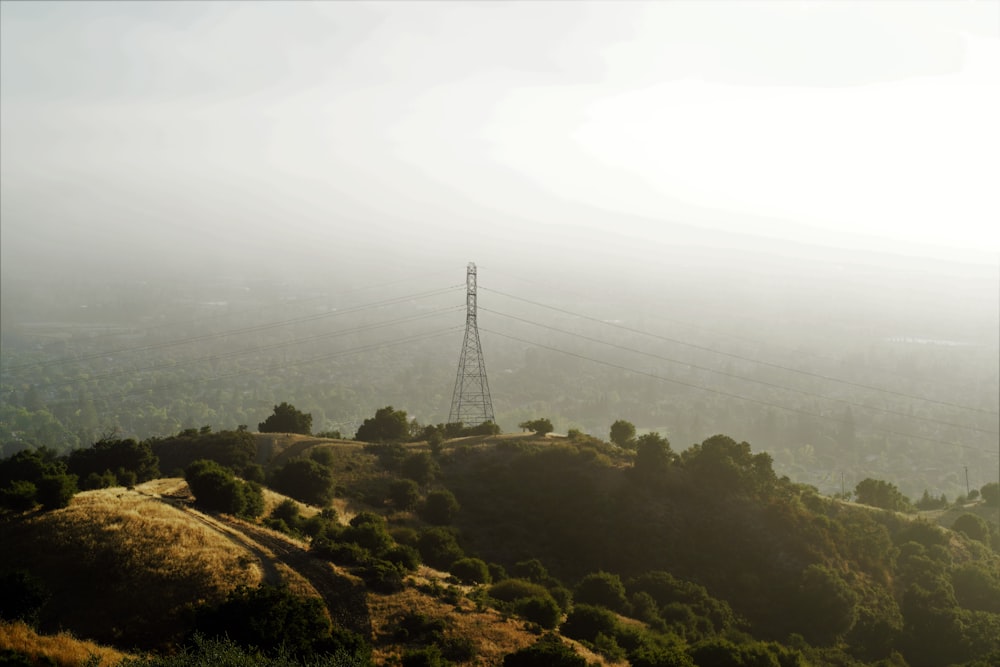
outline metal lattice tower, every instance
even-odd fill
[[[467,315],[465,336],[459,360],[457,375],[448,422],[452,423],[461,422],[467,425],[478,425],[487,421],[495,421],[477,323],[477,274],[475,264],[470,262],[467,268]]]

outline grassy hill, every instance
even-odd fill
[[[27,570],[51,593],[38,618],[38,631],[53,638],[60,630],[122,650],[171,651],[188,641],[200,609],[215,609],[243,586],[282,585],[298,597],[316,599],[333,626],[357,635],[370,647],[370,665],[446,664],[418,653],[442,648],[452,664],[491,666],[538,641],[542,628],[522,601],[532,596],[561,606],[561,640],[590,664],[711,665],[741,654],[736,664],[827,665],[921,664],[919,656],[936,649],[932,664],[959,664],[1000,654],[1000,553],[1000,525],[981,542],[936,527],[927,520],[826,499],[811,489],[774,476],[768,457],[720,435],[680,454],[664,447],[629,452],[592,438],[519,434],[452,439],[433,449],[422,442],[385,446],[286,434],[253,434],[257,462],[269,477],[291,462],[307,459],[326,472],[336,492],[326,511],[264,488],[264,516],[251,519],[201,511],[183,478],[168,477],[136,485],[81,492],[64,509],[9,514],[0,521],[0,571]],[[59,653],[21,625],[0,625],[0,646],[42,656]],[[432,495],[448,493],[458,505],[445,522],[425,510]],[[391,557],[419,552],[425,563],[392,580]],[[482,581],[507,578],[528,597],[507,599]],[[392,489],[409,479],[420,499],[402,507]],[[455,560],[477,561],[490,575],[471,580]],[[449,557],[440,563],[428,539],[453,540]],[[980,504],[955,510],[978,512],[988,520],[993,509]],[[946,514],[932,518],[949,527],[956,517]],[[272,519],[283,510],[287,524]]]

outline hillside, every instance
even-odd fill
[[[983,665],[1000,651],[1000,529],[983,503],[954,510],[986,517],[979,538],[936,527],[925,518],[832,500],[774,474],[768,456],[720,435],[678,454],[661,438],[631,452],[578,433],[572,437],[514,434],[458,438],[439,443],[371,444],[290,434],[202,433],[152,444],[168,459],[186,460],[201,451],[267,477],[255,517],[205,511],[184,478],[160,477],[137,485],[78,492],[63,509],[6,514],[0,521],[0,572],[26,571],[50,593],[36,624],[45,636],[61,630],[123,650],[173,651],[191,641],[192,631],[234,622],[268,586],[319,604],[322,645],[353,665],[441,664],[499,666],[506,656],[533,646],[546,629],[557,629],[563,648],[593,664],[676,665],[752,664],[807,665],[870,666],[891,658],[896,665]],[[329,485],[325,509],[269,488],[295,481],[285,493],[305,495],[318,478]],[[0,629],[0,649],[17,646],[14,625]],[[957,515],[933,516],[947,527]],[[237,644],[241,641],[238,626],[227,626]]]

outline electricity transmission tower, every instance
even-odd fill
[[[478,425],[484,422],[495,421],[477,325],[477,276],[475,264],[470,262],[467,268],[467,312],[465,336],[460,356],[456,380],[448,422],[452,423],[461,422],[467,425]]]

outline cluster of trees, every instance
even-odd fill
[[[45,511],[65,507],[78,491],[116,486],[130,486],[157,478],[160,473],[157,459],[147,442],[137,442],[131,439],[104,438],[88,448],[75,450],[61,457],[53,450],[45,447],[20,451],[0,462],[0,506],[15,511],[26,511],[40,504]]]
[[[911,662],[930,654],[936,664],[960,663],[1000,650],[1000,529],[970,513],[953,522],[966,555],[960,563],[950,557],[948,535],[929,524],[835,502],[775,474],[771,457],[729,437],[717,434],[678,453],[660,432],[638,435],[633,424],[620,419],[611,426],[610,444],[575,431],[564,441],[501,440],[485,447],[440,446],[445,435],[469,433],[464,425],[421,426],[388,405],[364,423],[355,436],[371,443],[354,449],[377,467],[357,499],[373,506],[343,526],[329,504],[340,490],[332,449],[317,446],[266,471],[258,465],[254,437],[243,428],[215,433],[208,427],[150,441],[106,440],[62,458],[43,450],[27,451],[0,462],[0,499],[17,499],[15,470],[26,470],[37,495],[41,480],[59,476],[97,486],[145,481],[165,470],[182,469],[199,506],[255,519],[263,514],[262,483],[324,510],[306,519],[295,501],[280,503],[263,523],[310,540],[312,553],[349,569],[374,591],[397,592],[421,563],[449,572],[452,583],[476,586],[475,600],[527,621],[540,632],[557,630],[609,658],[643,666],[713,664],[847,664],[891,659],[895,651]],[[330,634],[280,592],[242,590],[223,611],[203,614],[200,627],[208,636],[225,632],[243,650],[265,650],[262,637],[303,630],[348,661],[366,659],[350,637]],[[404,654],[404,664],[437,664],[468,651],[468,646],[431,647],[444,639],[427,619],[407,618],[399,626],[415,636],[434,637]],[[544,636],[536,645],[507,657],[504,664],[576,664],[554,636]],[[893,484],[866,478],[854,491],[860,502],[899,512],[912,506]],[[296,620],[247,634],[226,622],[244,624],[269,603]],[[314,655],[316,649],[297,639],[284,648],[294,660]],[[982,487],[983,502],[1000,504],[1000,485]],[[543,435],[551,426],[547,419],[525,421],[525,427]],[[293,415],[298,410],[284,402],[274,411]],[[426,440],[428,448],[403,443]]]

